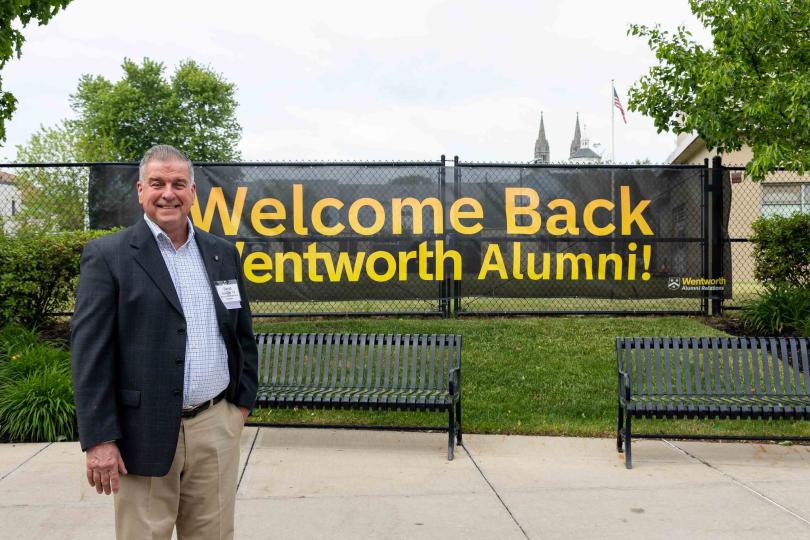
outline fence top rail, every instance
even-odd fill
[[[433,166],[440,167],[445,164],[440,161],[259,161],[229,162],[202,162],[192,161],[193,165],[198,166],[276,166],[321,167],[344,166],[379,167],[418,166]],[[0,167],[13,168],[46,167],[79,167],[102,166],[137,166],[140,162],[50,162],[48,163],[0,163]]]
[[[457,167],[480,168],[535,168],[542,169],[546,168],[555,169],[578,169],[582,168],[591,169],[683,169],[703,170],[707,167],[702,164],[698,165],[692,164],[648,164],[644,165],[636,164],[597,164],[545,163],[541,164],[537,163],[505,162],[465,162],[459,161],[456,165]]]
[[[270,161],[218,162],[201,162],[193,161],[194,166],[284,166],[313,167],[350,166],[373,167],[424,166],[444,167],[445,163],[441,161]],[[525,168],[576,169],[584,168],[593,169],[705,169],[705,165],[675,164],[572,164],[568,163],[550,164],[545,164],[514,162],[459,162],[454,165],[460,167],[485,168]],[[0,163],[1,168],[28,168],[32,167],[51,168],[59,168],[102,166],[138,166],[138,162],[99,161],[101,162],[45,162],[23,163]],[[730,170],[744,170],[746,167],[727,167],[723,167]]]

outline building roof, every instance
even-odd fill
[[[535,150],[534,157],[536,162],[541,162],[548,163],[550,158],[550,150],[548,141],[545,132],[543,114],[541,111],[541,119],[538,136],[535,145]]]
[[[0,184],[16,185],[16,176],[12,174],[0,171]]]
[[[703,144],[705,147],[705,144],[696,133],[689,133],[678,137],[677,145],[675,149],[670,153],[666,159],[666,164],[676,164],[685,163],[683,156],[686,154],[691,154],[695,147]]]
[[[593,158],[602,159],[599,155],[591,149],[586,147],[578,149],[571,157],[572,159],[577,158]]]
[[[581,148],[581,133],[579,119],[577,112],[576,120],[574,136],[571,143],[569,156],[572,158],[574,157],[576,152]]]

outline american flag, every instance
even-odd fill
[[[622,118],[625,124],[627,123],[627,122],[624,109],[616,92],[615,87],[613,89],[613,102],[614,106],[618,108],[622,116]]]

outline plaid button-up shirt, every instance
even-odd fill
[[[230,377],[227,359],[227,350],[218,325],[214,302],[219,301],[213,294],[205,267],[195,239],[193,224],[188,220],[189,233],[187,241],[179,248],[175,249],[170,239],[160,227],[144,215],[145,220],[156,240],[161,254],[171,277],[185,316],[187,331],[184,372],[183,407],[194,406],[215,397],[228,386]]]

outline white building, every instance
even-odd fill
[[[20,209],[21,200],[20,199],[20,193],[15,181],[16,177],[14,175],[0,171],[0,224],[2,224],[2,232],[6,234],[10,233],[13,226],[12,219]]]

